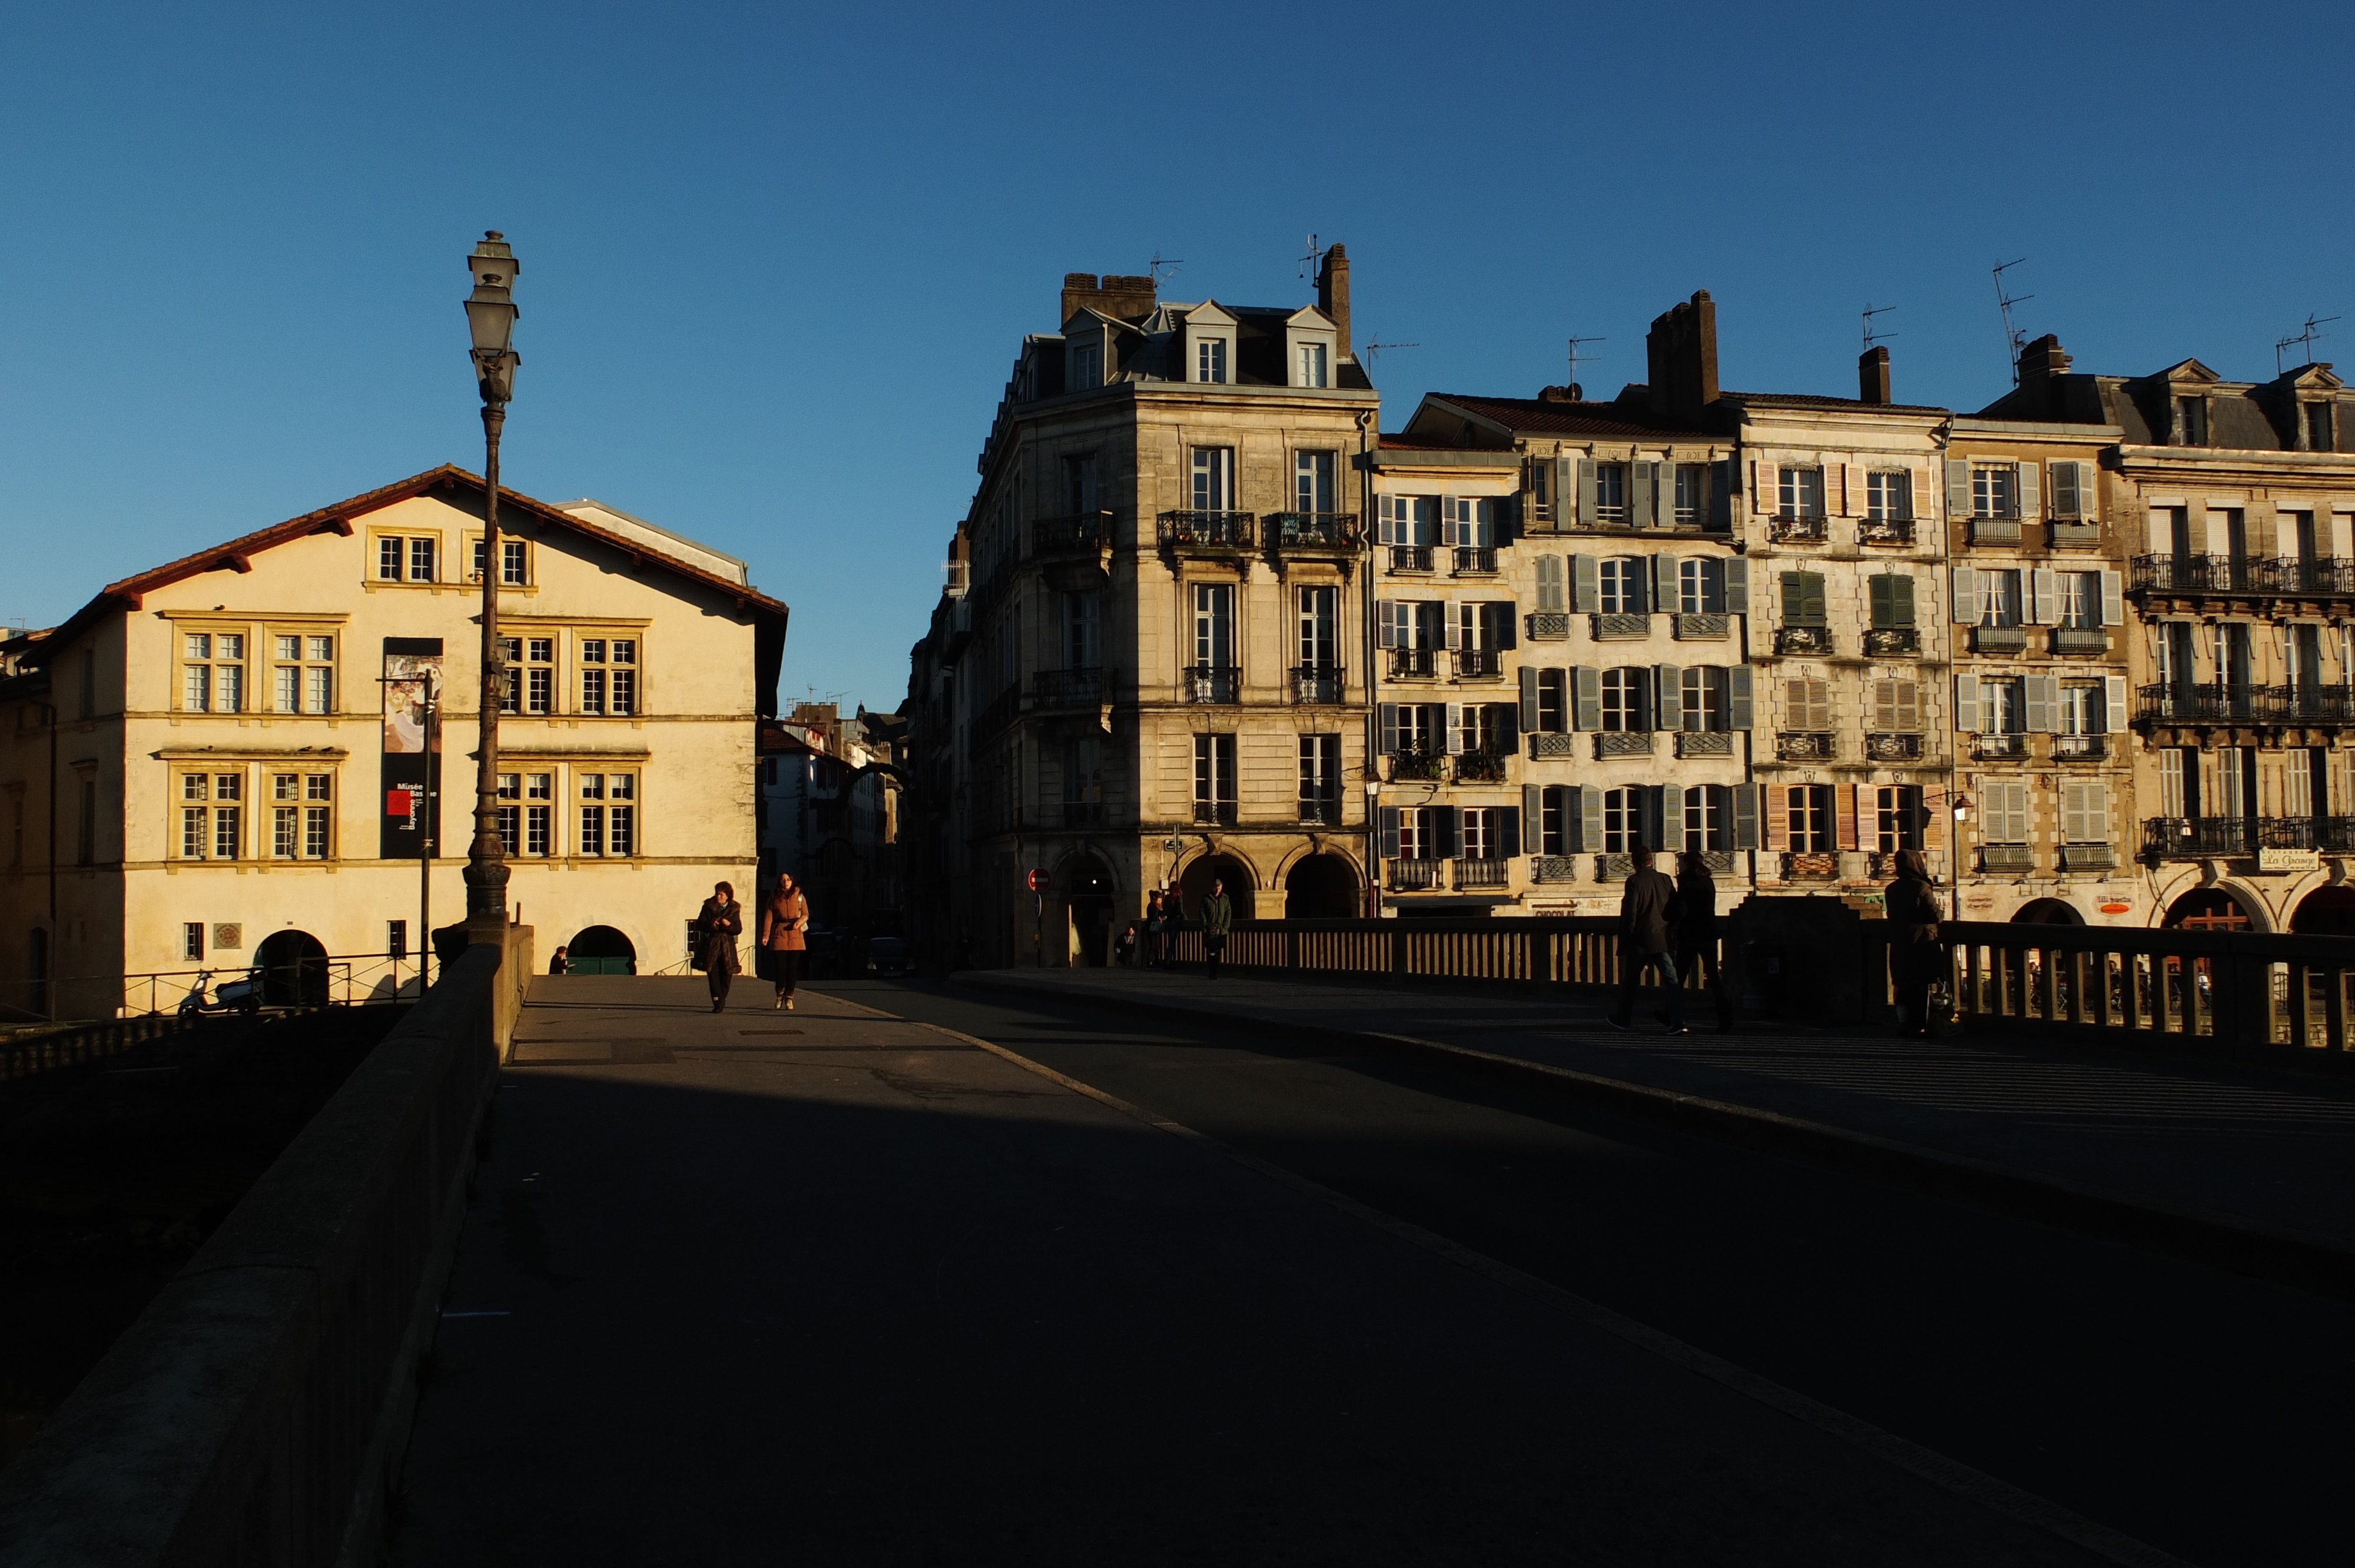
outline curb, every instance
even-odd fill
[[[1003,971],[962,971],[950,983],[1094,1005],[1121,1007],[1200,1021],[1241,1022],[1359,1048],[1370,1047],[1427,1066],[1579,1098],[1616,1112],[1731,1143],[1974,1206],[2342,1299],[2355,1300],[2355,1248],[2229,1215],[2156,1202],[2136,1196],[1755,1107],[1424,1038],[1264,1016],[1251,1012],[1157,997],[1117,996],[1044,983]]]

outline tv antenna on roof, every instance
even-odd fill
[[[1608,341],[1604,336],[1572,336],[1568,339],[1569,386],[1572,398],[1582,401],[1582,387],[1579,379],[1579,366],[1582,360],[1591,363],[1600,359],[1601,355],[1582,355],[1580,349],[1582,344]]]
[[[1368,361],[1369,373],[1380,353],[1389,349],[1406,349],[1421,346],[1419,343],[1391,343],[1369,342],[1358,351]]]
[[[2014,385],[2018,385],[2019,355],[2024,345],[2024,335],[2014,324],[2011,307],[2035,297],[2031,295],[2011,295],[2007,293],[2002,276],[2009,269],[2024,263],[2025,258],[1997,265],[1992,269]]]
[[[1324,252],[1318,242],[1318,236],[1312,232],[1307,235],[1305,253],[1300,260],[1300,269],[1296,276],[1303,279],[1310,279],[1314,277]]]
[[[1892,313],[1897,307],[1871,307],[1868,302],[1862,312],[1862,348],[1868,354],[1878,343],[1892,339],[1898,334],[1893,332],[1879,333],[1873,329],[1873,318],[1880,314]]]
[[[1149,273],[1156,288],[1178,269],[1183,263],[1182,259],[1166,259],[1156,250],[1149,267]]]
[[[2275,345],[2276,359],[2276,376],[2283,372],[2282,358],[2283,352],[2293,344],[2302,344],[2305,355],[2304,364],[2314,364],[2312,350],[2314,343],[2328,335],[2316,331],[2318,326],[2342,319],[2339,316],[2319,319],[2309,313],[2301,333],[2279,339]]]

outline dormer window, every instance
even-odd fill
[[[2314,401],[2304,405],[2307,450],[2328,452],[2335,450],[2334,405],[2328,402]]]
[[[1324,388],[1329,385],[1329,349],[1322,342],[1297,345],[1296,385],[1309,388]]]
[[[1076,345],[1071,350],[1070,378],[1071,390],[1083,390],[1103,385],[1103,351],[1100,344],[1089,343]]]
[[[1224,338],[1205,338],[1196,343],[1196,382],[1209,384],[1225,384],[1229,381],[1228,367],[1229,344]]]
[[[1285,366],[1284,375],[1287,385],[1301,389],[1327,389],[1333,387],[1338,351],[1337,333],[1332,322],[1321,312],[1312,307],[1296,312],[1286,320],[1284,338]]]
[[[2200,396],[2178,396],[2174,401],[2179,445],[2200,446],[2208,444],[2207,398]]]

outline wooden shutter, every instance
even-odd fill
[[[1634,791],[1637,818],[1636,842],[1657,853],[1663,846],[1660,797],[1657,788],[1639,788]]]
[[[1518,723],[1518,712],[1516,705],[1510,703],[1485,705],[1496,713],[1495,724],[1500,738],[1508,743],[1508,749],[1518,750],[1519,726]]]
[[[1916,625],[1915,580],[1910,574],[1893,574],[1890,577],[1892,621],[1891,628],[1911,629]]]
[[[1743,850],[1756,850],[1759,846],[1759,832],[1761,810],[1761,787],[1754,784],[1742,784],[1732,788],[1734,848]]]
[[[1435,834],[1437,853],[1436,858],[1453,858],[1458,853],[1461,842],[1461,808],[1450,804],[1425,809],[1430,811],[1436,829]]]
[[[1818,627],[1828,626],[1828,609],[1824,575],[1808,571],[1798,575],[1804,579],[1803,614],[1806,618],[1799,624]]]
[[[1657,554],[1650,556],[1652,587],[1651,608],[1658,612],[1674,613],[1680,609],[1680,588],[1678,578],[1679,557],[1665,554]]]
[[[1513,600],[1489,602],[1481,607],[1486,618],[1491,647],[1501,652],[1517,648],[1518,631]]]
[[[1540,786],[1525,784],[1521,791],[1521,814],[1528,825],[1527,832],[1531,852],[1537,853],[1550,853],[1542,842],[1543,807],[1543,791]]]
[[[1398,620],[1396,600],[1377,600],[1375,607],[1378,647],[1391,648],[1398,646]]]
[[[1560,613],[1569,609],[1565,588],[1562,557],[1551,554],[1537,556],[1536,572],[1538,599],[1537,609],[1542,613]]]
[[[2047,674],[2029,674],[2023,678],[2025,728],[2030,733],[2053,733],[2057,730],[2060,715],[2059,682],[2057,677]]]
[[[1855,850],[1859,848],[1859,808],[1858,792],[1861,788],[1834,787],[1835,844],[1841,850]]]
[[[1677,784],[1659,786],[1657,812],[1661,836],[1654,847],[1667,853],[1680,850],[1685,842],[1683,789]]]
[[[1593,786],[1580,786],[1576,788],[1578,809],[1575,819],[1579,825],[1580,848],[1590,851],[1600,851],[1604,842],[1604,802],[1602,789]]]
[[[1664,731],[1678,731],[1683,727],[1681,706],[1681,668],[1671,664],[1663,664],[1655,667],[1654,675],[1656,694],[1654,728]]]
[[[1656,526],[1655,490],[1659,465],[1656,462],[1631,462],[1628,466],[1629,504],[1632,524],[1639,529]]]
[[[2043,515],[2041,494],[2041,463],[2032,461],[2025,461],[2018,463],[2018,479],[2016,490],[2018,515],[2025,519],[2038,519]]]
[[[1579,495],[1579,469],[1576,461],[1568,455],[1561,455],[1553,459],[1553,482],[1550,503],[1552,526],[1558,530],[1566,526],[1573,520]]]
[[[1581,554],[1570,556],[1571,578],[1571,609],[1572,613],[1590,614],[1598,612],[1600,601],[1598,563],[1595,556]]]
[[[1967,734],[1979,732],[1981,726],[1980,698],[1980,681],[1978,675],[1965,673],[1955,675],[1955,707],[1954,726],[1956,732]]]
[[[1596,504],[1596,462],[1591,459],[1582,459],[1577,461],[1576,475],[1577,521],[1582,526],[1593,526],[1595,520]]]
[[[1925,848],[1943,847],[1946,841],[1945,832],[1951,809],[1945,790],[1924,787],[1921,796],[1923,817],[1921,827],[1922,841]]]
[[[2050,568],[2033,568],[2030,571],[2030,624],[2058,625],[2061,614],[2059,573]]]
[[[1493,851],[1497,858],[1512,859],[1523,852],[1521,844],[1523,811],[1520,808],[1507,806],[1494,809],[1497,829]]]
[[[1727,700],[1726,707],[1728,728],[1733,731],[1747,731],[1753,727],[1753,672],[1749,665],[1728,666],[1725,670]]]
[[[1722,577],[1725,611],[1731,614],[1749,615],[1750,564],[1745,557],[1734,556],[1722,561]]]
[[[2107,783],[2096,781],[2085,784],[2084,810],[2088,843],[2106,843],[2110,837],[2109,807],[2109,792]]]
[[[1441,501],[1441,545],[1452,548],[1459,543],[1458,500],[1452,496],[1442,496]]]
[[[1442,643],[1446,650],[1457,650],[1463,646],[1462,627],[1463,606],[1452,600],[1442,605],[1443,628]]]
[[[1914,732],[1922,729],[1922,720],[1919,683],[1910,680],[1900,680],[1893,683],[1896,727],[1900,732]]]
[[[1967,459],[1948,459],[1945,464],[1945,511],[1950,517],[1966,518],[1972,514],[1972,465]]]
[[[2100,623],[2107,628],[2125,624],[2123,614],[2123,589],[2122,574],[2116,571],[2105,570],[2099,573],[2100,584]]]
[[[1953,569],[1951,617],[1955,624],[1967,626],[1978,624],[1982,612],[1980,575],[1975,568],[1959,567]]]
[[[1394,860],[1400,857],[1400,808],[1384,805],[1379,811],[1379,828],[1381,856],[1385,859]]]
[[[2056,461],[2051,466],[2051,510],[2053,517],[2060,520],[2074,520],[2081,516],[2079,473],[2080,465],[2073,461]]]
[[[1602,725],[1600,679],[1600,669],[1590,665],[1572,668],[1573,725],[1576,729],[1583,731],[1600,730]]]
[[[1380,751],[1384,755],[1395,755],[1401,748],[1400,706],[1394,703],[1381,703],[1377,705]]]
[[[1868,728],[1879,734],[1896,730],[1896,682],[1884,680],[1872,683],[1870,715]]]
[[[1764,788],[1764,837],[1765,848],[1771,851],[1786,851],[1789,847],[1788,793],[1792,786],[1772,785]]]
[[[1463,729],[1465,704],[1451,702],[1444,705],[1444,749],[1450,755],[1460,755],[1465,749]]]
[[[1805,579],[1807,574],[1798,571],[1780,572],[1782,625],[1794,626],[1805,624],[1800,619],[1805,602]]]
[[[2062,843],[2078,843],[2089,842],[2086,836],[2086,815],[2084,806],[2086,785],[2074,781],[2064,781],[2061,788],[2061,808]]]
[[[1525,733],[1534,733],[1539,727],[1539,670],[1532,666],[1523,665],[1518,671],[1518,727]]]
[[[2115,674],[2104,676],[2105,693],[2105,729],[2109,734],[2123,734],[2127,731],[2130,715],[2126,676]]]

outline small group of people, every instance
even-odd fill
[[[1621,991],[1617,1006],[1605,1019],[1614,1029],[1632,1030],[1638,994],[1647,971],[1658,977],[1663,1004],[1654,1016],[1671,1034],[1689,1033],[1683,1013],[1683,977],[1701,970],[1715,1000],[1719,1031],[1732,1032],[1732,992],[1722,976],[1714,879],[1701,853],[1685,852],[1675,880],[1656,869],[1654,852],[1642,847],[1633,851],[1634,870],[1624,885],[1620,916],[1622,927]],[[1901,1033],[1924,1036],[1935,1033],[1929,993],[1948,967],[1939,932],[1941,910],[1925,859],[1917,849],[1897,853],[1894,878],[1884,898],[1884,913],[1893,927],[1890,964],[1897,990]]]
[[[758,968],[775,984],[773,1010],[793,1011],[810,920],[809,903],[790,874],[783,873],[761,908],[756,952]],[[714,1013],[724,1011],[732,978],[741,969],[738,944],[745,927],[743,912],[729,883],[721,881],[701,906],[694,923],[693,967],[706,972]]]
[[[1176,893],[1158,889],[1149,892],[1145,917],[1124,928],[1115,941],[1115,961],[1149,968],[1167,968],[1172,964],[1171,950],[1183,916]],[[1221,955],[1231,928],[1234,908],[1221,880],[1214,878],[1200,908],[1200,927],[1203,934],[1207,978],[1217,979]]]

